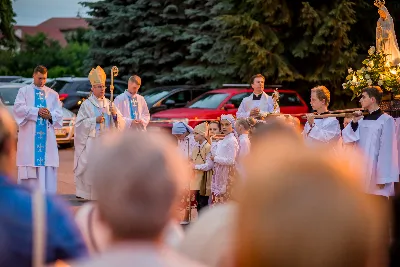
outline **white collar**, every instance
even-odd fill
[[[125,90],[125,92],[128,96],[132,98],[137,96],[137,93],[134,95],[127,90]]]

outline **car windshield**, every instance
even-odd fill
[[[0,98],[4,105],[6,105],[10,106],[14,105],[15,100],[19,90],[19,88],[13,87],[9,88],[0,88]]]
[[[229,96],[229,94],[223,93],[208,93],[203,95],[194,102],[187,107],[190,108],[197,108],[212,109],[216,109],[221,103],[224,100]]]
[[[59,91],[67,84],[69,84],[69,82],[58,80],[54,80],[56,81],[51,81],[46,83],[46,86],[51,88],[57,92],[61,92]]]
[[[172,91],[168,90],[163,90],[154,89],[146,91],[142,94],[142,95],[149,107],[153,105],[165,96],[169,94]]]

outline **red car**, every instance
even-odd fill
[[[170,109],[153,114],[149,127],[164,127],[171,128],[173,120],[175,121],[189,120],[188,124],[193,127],[202,122],[200,121],[189,121],[192,119],[216,120],[223,114],[233,114],[235,117],[238,108],[243,99],[251,94],[253,90],[249,88],[226,88],[222,89],[217,89],[206,92],[195,99],[183,108]],[[279,90],[280,99],[279,101],[281,113],[292,114],[305,113],[309,112],[309,108],[305,102],[295,90]],[[263,91],[270,95],[275,91],[271,88],[267,88]],[[299,118],[302,123],[305,123],[305,119]],[[165,120],[171,120],[172,122],[163,122]]]

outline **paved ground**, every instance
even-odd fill
[[[59,150],[60,162],[60,166],[58,170],[58,189],[57,193],[63,196],[71,204],[73,212],[77,211],[75,210],[85,202],[81,200],[75,198],[75,193],[74,176],[73,172],[74,158],[74,149],[70,148],[66,149],[60,148]]]

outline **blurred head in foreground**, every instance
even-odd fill
[[[302,267],[362,267],[375,260],[369,257],[381,255],[378,251],[386,249],[383,243],[383,222],[386,217],[385,209],[362,192],[358,183],[359,175],[325,151],[307,148],[293,137],[277,134],[259,141],[247,159],[245,166],[248,177],[238,194],[237,239],[234,255],[235,266]],[[344,162],[347,159],[343,156],[339,158]]]
[[[102,146],[98,145],[93,149],[87,171],[88,178],[92,181],[96,196],[100,219],[111,231],[113,241],[158,241],[161,237],[164,228],[170,220],[175,210],[174,206],[178,200],[177,196],[182,188],[179,180],[183,177],[188,177],[188,169],[182,158],[176,152],[176,147],[171,140],[160,134],[145,132],[117,132],[108,134],[103,138],[99,138]]]
[[[4,106],[0,106],[0,172],[11,178],[14,174],[15,169],[16,147],[16,137],[17,133],[16,124],[14,120],[10,114]]]

